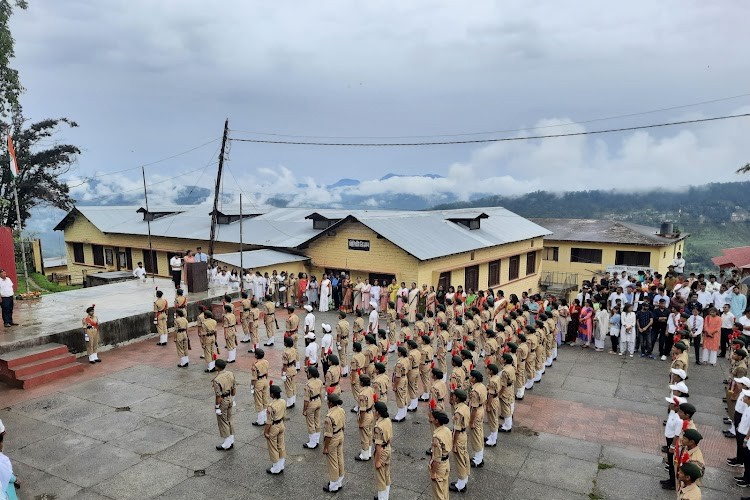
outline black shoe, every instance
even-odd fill
[[[223,448],[223,446],[222,445],[218,445],[216,446],[216,450],[221,451],[227,451],[233,449],[233,443],[227,448]]]
[[[665,426],[666,426],[667,422],[667,420],[663,420],[663,421],[662,425]]]
[[[290,409],[295,407],[295,403],[290,404],[292,405],[287,406],[287,409]]]
[[[672,483],[673,482],[669,479],[664,479],[666,480],[660,480],[660,483],[663,485],[667,485]]]
[[[511,433],[512,429],[504,429],[500,428],[499,427],[498,432],[503,433]]]
[[[336,493],[340,491],[343,489],[343,486],[340,487],[336,490],[330,490],[328,486],[329,485],[327,485],[323,487],[323,491],[325,492],[332,493]]]
[[[482,468],[484,464],[483,461],[478,463],[478,464],[474,462],[473,463],[473,459],[472,461],[470,461],[472,469],[473,468]]]
[[[12,322],[11,321],[10,326],[17,326],[20,324]]]
[[[230,360],[232,361],[227,361],[227,363],[232,364],[230,363],[234,363],[237,361],[235,360]]]
[[[729,438],[732,439],[736,438],[736,435],[729,432],[728,431],[724,431],[723,434],[725,438]]]
[[[8,323],[6,323],[5,322],[4,327],[11,327],[12,325]]]
[[[205,369],[204,372],[207,373],[212,373],[216,371],[216,368],[211,368],[213,369]]]
[[[741,476],[733,476],[734,480],[736,481],[740,481],[740,480],[744,481],[744,475],[739,475]]]
[[[254,349],[250,349],[246,352],[250,353],[254,353],[255,351]]]
[[[261,427],[265,426],[265,424],[261,424],[256,421],[254,423],[253,421],[251,425],[257,427]]]
[[[696,361],[695,364],[697,365],[701,365],[703,364],[699,361]]]
[[[462,489],[458,489],[455,482],[451,483],[450,482],[449,489],[451,491],[462,493],[465,493],[467,490],[467,485]]]
[[[95,361],[91,360],[88,362],[91,364],[95,364]]]
[[[358,410],[354,408],[353,408],[349,411],[352,413],[358,413]]]
[[[316,449],[318,446],[318,444],[316,444],[313,446],[308,446],[307,442],[306,444],[305,442],[303,445],[303,448],[308,449]]]
[[[428,456],[431,456],[432,455],[432,451],[433,450],[429,449],[424,453]]]
[[[670,482],[669,483],[669,484],[662,483],[661,486],[662,489],[669,490],[675,490],[676,488],[674,484]]]
[[[737,459],[735,458],[728,458],[726,461],[727,465],[731,466],[732,467],[738,467],[743,465],[743,463]]]
[[[737,486],[743,488],[750,486],[750,482],[742,480],[737,480],[736,483]]]
[[[401,419],[393,419],[392,422],[399,423],[401,423],[405,421],[407,419],[403,418]]]
[[[205,357],[206,356],[202,355],[201,354],[200,359],[205,359]]]
[[[429,401],[429,398],[425,399],[424,399],[420,397],[419,399],[418,397],[418,401],[421,402],[425,402]]]
[[[727,402],[727,398],[722,398],[722,402],[726,402],[725,403]]]
[[[412,413],[417,412],[418,410],[418,408],[410,409],[407,408],[407,412]]]
[[[241,340],[240,343],[248,343],[251,341],[249,340]]]
[[[523,397],[517,397],[516,395],[515,400],[520,401],[524,399]]]
[[[267,469],[266,468],[266,472],[269,474],[274,475],[279,475],[283,473],[284,471],[284,469],[283,469],[278,472],[273,472],[271,468]]]
[[[669,449],[669,447],[665,445],[661,447],[661,451],[664,453],[668,453]]]
[[[97,357],[94,361],[98,363],[102,361],[98,358]]]
[[[355,461],[364,462],[371,460],[369,459],[363,459],[358,455],[356,456],[355,457]]]
[[[183,365],[178,364],[177,367],[179,368],[183,368],[188,367],[188,363],[187,363]]]
[[[485,442],[485,446],[488,447],[495,447],[497,446],[496,442],[495,444],[491,444],[486,441]]]
[[[728,425],[731,424],[732,424],[732,420],[727,417],[724,417],[723,419],[723,423]]]

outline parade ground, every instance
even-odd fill
[[[84,372],[31,390],[12,389],[0,383],[0,416],[7,430],[5,450],[23,487],[19,492],[23,499],[194,499],[331,498],[321,489],[328,482],[322,446],[310,451],[301,446],[307,439],[300,396],[297,406],[287,411],[286,434],[287,459],[285,473],[274,477],[265,472],[270,465],[262,428],[251,426],[256,415],[249,390],[251,357],[245,344],[240,344],[237,363],[229,366],[239,382],[234,422],[236,442],[234,450],[216,451],[219,442],[210,379],[194,342],[188,369],[178,369],[174,343],[158,348],[153,337],[100,353],[102,364],[84,364]],[[466,494],[451,493],[452,498],[565,499],[674,499],[675,492],[661,490],[659,480],[667,478],[659,448],[664,444],[662,421],[666,416],[668,362],[599,353],[589,349],[562,346],[556,362],[523,401],[516,402],[513,432],[499,435],[497,447],[485,449],[483,469],[472,469]],[[734,441],[722,436],[722,381],[727,372],[724,359],[715,367],[693,365],[692,351],[689,374],[690,400],[698,409],[694,420],[705,439],[699,444],[708,463],[702,489],[704,499],[739,498],[743,491],[735,486],[731,476],[738,474],[724,463],[734,452]],[[405,423],[394,424],[391,498],[402,499],[429,499],[430,483],[425,452],[432,436],[424,402],[417,413],[409,413]],[[375,496],[373,462],[355,462],[360,447],[347,379],[343,379],[347,426],[345,433],[346,475],[339,498],[366,499]],[[266,348],[272,379],[280,381],[281,331],[274,347]],[[317,313],[317,323],[335,323],[334,313]],[[390,395],[391,416],[395,415],[395,403]],[[299,374],[298,395],[305,378]],[[194,327],[189,335],[197,341]]]

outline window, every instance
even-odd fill
[[[570,262],[587,263],[594,263],[598,264],[602,263],[602,250],[598,249],[578,248],[571,248],[571,255]]]
[[[331,226],[336,222],[338,222],[336,220],[326,219],[314,219],[313,222],[313,228],[315,229],[319,229],[321,230],[326,229]]]
[[[451,272],[449,270],[448,272],[444,272],[440,273],[438,281],[438,287],[442,286],[444,291],[448,292],[447,291],[450,285],[451,276]]]
[[[509,280],[513,280],[518,279],[520,270],[520,256],[516,255],[509,258]]]
[[[75,263],[85,263],[84,248],[82,243],[72,243],[73,251],[73,259]]]
[[[465,267],[465,291],[467,292],[470,290],[477,291],[479,283],[479,266],[475,265],[476,266]]]
[[[488,285],[489,287],[496,286],[500,284],[500,260],[498,260],[489,262]]]
[[[536,252],[528,252],[527,254],[526,265],[526,275],[530,275],[535,273],[536,261]]]
[[[155,251],[143,250],[143,260],[144,268],[147,273],[158,274],[158,265],[157,252]]]
[[[543,247],[542,254],[542,259],[548,261],[559,261],[559,247]]]
[[[121,269],[127,269],[128,267],[127,256],[126,249],[118,249],[117,252],[117,266],[118,270]]]
[[[105,262],[107,266],[113,266],[114,264],[114,254],[113,249],[109,248],[108,248],[104,250],[105,254]]]
[[[615,265],[637,266],[650,267],[650,259],[651,255],[650,252],[626,251],[616,251]]]
[[[92,249],[94,265],[100,266],[104,266],[104,248],[100,245],[92,245]]]

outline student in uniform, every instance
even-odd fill
[[[159,341],[157,345],[162,346],[166,346],[168,337],[167,328],[167,318],[168,302],[163,297],[163,293],[161,290],[157,290],[156,295],[156,299],[154,302],[154,323],[156,326],[157,332],[159,335]]]
[[[98,357],[99,333],[99,321],[95,314],[95,304],[86,309],[86,316],[82,319],[83,332],[88,356],[90,364],[94,364],[101,361]]]
[[[470,428],[469,439],[471,448],[473,452],[471,463],[471,467],[483,467],[484,443],[484,424],[485,406],[487,398],[487,390],[483,383],[483,375],[477,370],[471,370],[470,375],[471,387],[469,395],[470,417]]]
[[[178,367],[188,367],[189,363],[189,358],[188,354],[189,344],[187,332],[188,326],[188,321],[184,314],[186,314],[184,309],[178,308],[176,310],[175,325],[175,341],[179,362]]]
[[[469,454],[467,442],[467,434],[470,428],[470,410],[466,402],[468,395],[466,391],[462,389],[456,389],[453,393],[452,403],[454,408],[453,419],[454,427],[453,427],[452,450],[457,469],[458,479],[456,482],[452,482],[449,487],[450,491],[463,493],[467,491],[467,485],[470,471],[469,462]]]
[[[308,442],[303,444],[303,447],[307,449],[316,449],[319,443],[321,430],[320,421],[321,398],[323,393],[323,383],[320,379],[317,367],[312,366],[306,368],[307,378],[308,381],[303,390],[304,396],[304,404],[302,413],[305,418],[308,432]]]
[[[271,385],[270,390],[271,401],[266,410],[268,419],[265,425],[264,433],[267,443],[269,455],[272,465],[266,472],[272,475],[276,475],[280,474],[284,471],[286,454],[285,445],[285,428],[284,419],[287,405],[281,397],[282,391],[281,386]]]
[[[204,309],[198,318],[200,327],[204,330],[203,338],[202,338],[204,353],[204,358],[207,364],[206,373],[212,372],[216,370],[215,365],[215,359],[218,354],[216,346],[216,333],[218,325],[211,312],[211,311]],[[202,315],[204,319],[200,319]]]
[[[227,363],[234,363],[236,359],[237,336],[236,335],[236,316],[234,312],[233,306],[231,303],[227,303],[224,307],[225,313],[223,319],[223,332],[228,353],[227,358]]]
[[[371,378],[364,373],[360,378],[361,389],[358,396],[357,417],[357,421],[360,438],[360,447],[361,451],[359,455],[355,456],[355,461],[369,461],[372,456],[373,420],[373,406],[375,402],[375,394],[371,386]]]
[[[284,342],[285,348],[282,354],[282,382],[283,380],[286,396],[286,408],[294,408],[296,401],[296,384],[295,377],[297,373],[298,353],[292,337],[285,337]]]
[[[406,347],[400,345],[397,349],[398,353],[398,359],[394,368],[393,375],[393,391],[395,395],[398,411],[393,421],[398,423],[402,422],[406,419],[408,398],[408,371],[410,370],[411,364]]]
[[[269,403],[269,397],[268,393],[269,383],[268,377],[269,367],[268,361],[264,359],[265,353],[263,349],[259,348],[255,352],[255,358],[256,360],[251,369],[251,381],[252,387],[251,392],[254,397],[255,408],[257,413],[257,420],[251,424],[254,426],[265,426],[267,419],[267,412],[266,408]]]
[[[216,446],[216,450],[223,451],[232,449],[234,442],[234,432],[232,420],[232,416],[236,391],[235,379],[233,373],[225,369],[226,367],[226,361],[222,359],[216,359],[216,367],[218,373],[211,383],[215,394],[215,410],[220,436],[225,439],[222,444]]]
[[[343,402],[338,394],[329,394],[328,399],[328,413],[325,420],[324,427],[324,435],[323,454],[327,456],[328,473],[329,479],[328,484],[322,488],[326,492],[336,492],[342,490],[345,471],[343,447],[344,449],[344,433],[346,416],[341,406]]]
[[[428,469],[430,473],[432,496],[433,500],[449,500],[450,454],[454,448],[453,437],[450,430],[447,426],[450,420],[446,413],[438,411],[432,411],[430,414],[430,421],[435,429],[432,435],[431,457],[428,464]]]
[[[391,444],[393,437],[392,423],[389,417],[388,408],[385,402],[381,401],[377,401],[374,405],[374,409],[378,415],[373,432],[374,446],[375,472],[377,496],[376,500],[388,500],[389,496],[391,481]]]

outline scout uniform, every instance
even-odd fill
[[[338,491],[342,486],[345,471],[343,450],[344,445],[345,414],[341,406],[341,399],[336,395],[329,395],[329,410],[326,416],[324,427],[324,452],[326,452],[328,469],[329,481],[327,487],[324,487],[324,491]]]
[[[187,367],[189,363],[189,359],[187,351],[188,349],[188,337],[187,333],[188,327],[188,320],[183,316],[178,315],[175,319],[175,325],[176,331],[175,336],[175,340],[178,356],[180,360],[178,367]]]
[[[339,360],[344,369],[343,375],[348,374],[348,351],[350,327],[349,322],[345,319],[340,319],[336,326],[336,338]]]
[[[514,386],[516,398],[522,400],[525,392],[526,378],[526,369],[525,369],[529,348],[528,344],[524,340],[518,347],[516,352],[517,360],[517,366],[515,382]]]
[[[374,379],[375,373],[375,363],[378,362],[380,349],[376,344],[368,343],[362,353],[365,355],[365,373]]]
[[[358,399],[358,424],[360,440],[360,445],[361,451],[359,455],[354,458],[358,461],[367,461],[371,459],[372,453],[373,429],[373,406],[375,402],[374,392],[371,386],[366,386],[361,389]]]
[[[449,351],[448,346],[449,339],[448,332],[442,328],[439,328],[439,331],[436,337],[436,347],[437,367],[443,372],[444,376],[448,373],[447,356]]]
[[[445,312],[441,309],[440,311],[439,309],[436,315],[436,324],[439,325],[442,323],[446,323],[447,325],[447,316]]]
[[[260,342],[259,335],[260,319],[261,313],[260,308],[256,305],[251,308],[250,312],[249,321],[252,349],[247,352],[254,352]]]
[[[488,333],[488,337],[486,341],[484,346],[485,356],[485,365],[493,364],[497,363],[496,353],[497,354],[499,349],[497,341],[493,333]]]
[[[202,343],[204,354],[204,358],[207,364],[206,372],[211,372],[215,370],[215,360],[217,355],[216,342],[215,342],[218,323],[210,316],[202,320],[202,327],[204,331],[204,334],[202,338]],[[205,316],[205,312],[201,314]]]
[[[391,461],[391,442],[393,437],[392,422],[388,416],[383,416],[379,414],[373,430],[373,438],[376,451],[376,459],[380,459],[375,464],[376,489],[378,493],[377,500],[388,500],[391,481],[390,469]],[[377,402],[375,407],[379,407],[381,402]],[[385,415],[387,415],[387,406],[385,409]]]
[[[459,366],[457,367],[453,367],[449,379],[450,387],[453,389],[451,390],[460,389],[464,387],[466,377],[466,373],[463,368],[463,366]]]
[[[341,393],[340,381],[341,375],[341,366],[332,364],[329,367],[325,375],[325,383],[327,392],[330,396],[330,394],[340,395]]]
[[[274,345],[275,329],[275,303],[271,300],[267,300],[263,303],[264,317],[264,323],[266,331],[267,337],[266,346],[270,346]]]
[[[257,421],[252,425],[260,426],[266,424],[267,416],[266,408],[269,403],[269,382],[268,378],[269,364],[267,360],[258,358],[251,369],[251,382],[253,386],[253,390],[255,409],[258,414]],[[263,350],[258,349],[255,356]]]
[[[402,322],[402,324],[399,335],[399,344],[402,344],[408,340],[412,338],[412,332],[407,323],[405,326]]]
[[[474,364],[471,358],[465,358],[462,362],[462,369],[464,373],[463,384],[462,388],[468,392],[470,391],[472,385],[469,377],[470,373],[473,369]],[[463,357],[464,352],[462,352]]]
[[[427,329],[427,334],[431,337],[432,337],[436,329],[437,324],[436,320],[434,316],[428,316],[425,320],[426,325]]]
[[[83,318],[82,323],[83,330],[89,362],[93,364],[100,361],[98,357],[99,333],[99,325],[98,318],[93,314],[94,310],[92,306],[87,309],[87,315]]]
[[[449,428],[444,423],[438,422],[442,423],[433,431],[431,451],[431,457],[428,466],[431,472],[431,482],[432,496],[434,500],[449,500],[450,453],[454,448],[453,436]],[[447,416],[443,422],[447,423]],[[446,417],[443,413],[442,417]]]
[[[227,362],[230,363],[234,363],[236,358],[237,337],[236,334],[236,316],[233,311],[224,313],[223,324],[223,330],[227,351],[228,349]]]
[[[403,421],[406,417],[408,400],[408,372],[410,371],[411,361],[409,357],[402,355],[406,353],[406,348],[399,345],[399,357],[394,368],[393,375],[393,390],[395,395],[398,411],[394,421],[399,422]]]
[[[353,342],[360,342],[364,339],[365,325],[364,320],[361,316],[357,316],[354,321],[352,326]]]
[[[300,321],[299,316],[295,314],[290,312],[286,320],[285,331],[284,337],[292,337],[295,346],[297,345],[298,337],[298,332]]]
[[[183,295],[177,295],[174,301],[175,313],[175,317],[177,316],[176,311],[179,310],[183,310],[185,318],[187,318],[187,298]]]
[[[156,328],[159,335],[159,341],[157,345],[163,346],[167,344],[167,339],[168,335],[167,330],[167,318],[168,302],[163,297],[159,297],[154,302],[154,309]]]
[[[545,340],[547,332],[543,325],[539,325],[536,330],[538,337],[538,342],[536,350],[535,373],[534,382],[540,381],[545,368],[546,356]]]
[[[500,416],[505,420],[500,430],[503,432],[510,432],[512,427],[512,417],[514,409],[514,403],[515,399],[514,386],[516,378],[516,371],[512,364],[512,356],[509,354],[504,355],[505,364],[502,368],[500,379]]]
[[[309,378],[303,390],[304,398],[304,402],[303,415],[305,416],[309,441],[303,445],[305,448],[312,449],[316,448],[319,444],[321,428],[320,422],[321,394],[323,390],[323,383],[317,375],[315,377]],[[315,368],[315,373],[317,374],[317,368]],[[308,368],[309,371],[314,368]]]
[[[453,418],[453,444],[452,449],[458,476],[458,481],[451,484],[453,490],[464,490],[468,481],[469,473],[470,469],[469,464],[469,453],[467,445],[467,434],[470,424],[470,410],[465,401],[459,401],[454,409]],[[465,390],[458,390],[461,392],[466,396]]]
[[[453,305],[451,304],[447,304],[446,307],[445,313],[448,326],[451,327],[455,324],[455,309]]]
[[[284,470],[286,453],[285,446],[285,427],[284,420],[286,409],[286,403],[280,398],[281,392],[281,388],[277,386],[272,386],[271,391],[276,397],[267,405],[266,410],[268,418],[265,428],[265,434],[267,442],[269,457],[273,466],[266,471],[271,474],[279,474]]]
[[[398,339],[397,318],[398,317],[397,312],[395,308],[389,306],[386,315],[387,319],[388,335],[388,340],[390,344],[389,353],[395,351],[396,345]]]
[[[525,387],[525,388],[529,390],[533,389],[534,380],[536,375],[535,366],[536,368],[536,352],[538,344],[538,338],[532,330],[529,330],[529,334],[526,336],[529,347],[529,353],[526,359],[526,364],[525,368],[527,381]]]
[[[247,298],[243,298],[241,302],[241,307],[242,309],[240,317],[243,334],[243,339],[240,341],[243,343],[249,343],[251,340],[251,316],[252,304],[251,300]]]
[[[361,386],[359,376],[364,375],[363,370],[365,363],[365,356],[360,352],[355,352],[352,357],[350,366],[351,376],[351,385],[352,395],[356,405],[359,400],[359,394],[361,390]]]
[[[414,324],[414,332],[415,336],[421,337],[423,335],[427,334],[427,330],[426,323],[421,319],[417,319],[417,320]]]
[[[379,332],[379,337],[377,340],[378,354],[378,358],[376,361],[382,362],[386,362],[386,358],[389,351],[390,346],[390,342],[387,337],[382,336],[382,329]]]
[[[224,361],[220,360],[219,366],[220,372],[213,380],[212,385],[215,395],[215,406],[219,431],[220,435],[224,440],[223,444],[215,446],[217,450],[227,450],[233,448],[234,438],[234,433],[232,419],[234,394],[236,393],[235,380],[233,373],[223,369],[226,365]]]
[[[480,382],[473,384],[469,396],[469,405],[474,416],[474,422],[471,428],[469,436],[470,446],[474,453],[472,461],[472,466],[480,467],[483,463],[484,443],[484,429],[483,424],[485,411],[484,407],[487,399],[487,388]],[[474,377],[478,376],[483,377],[476,371],[471,375]]]
[[[488,438],[485,442],[485,445],[492,447],[496,446],[497,438],[497,431],[499,427],[500,405],[501,383],[500,377],[491,371],[488,364],[488,373],[489,377],[487,387],[487,418],[490,431]],[[496,365],[491,365],[496,369]]]
[[[418,404],[418,400],[419,394],[418,389],[418,385],[422,355],[418,348],[415,346],[409,350],[408,357],[410,361],[410,367],[407,374],[408,384],[408,393],[410,402],[407,411],[416,411]]]
[[[421,353],[420,376],[423,388],[423,393],[421,396],[420,400],[425,401],[429,401],[429,391],[432,384],[431,377],[431,370],[433,367],[433,357],[434,355],[432,346],[428,343],[424,343],[418,347]]]
[[[433,380],[430,390],[430,409],[444,412],[446,411],[446,400],[448,396],[448,389],[446,384],[442,379]]]
[[[372,386],[374,391],[377,396],[377,401],[387,402],[388,398],[389,383],[388,376],[384,373],[378,373],[375,377],[372,382]]]
[[[299,353],[295,347],[286,347],[283,352],[282,357],[282,370],[286,400],[286,406],[290,408],[295,406],[296,400],[296,384],[295,377],[297,373],[296,366],[299,360]]]

